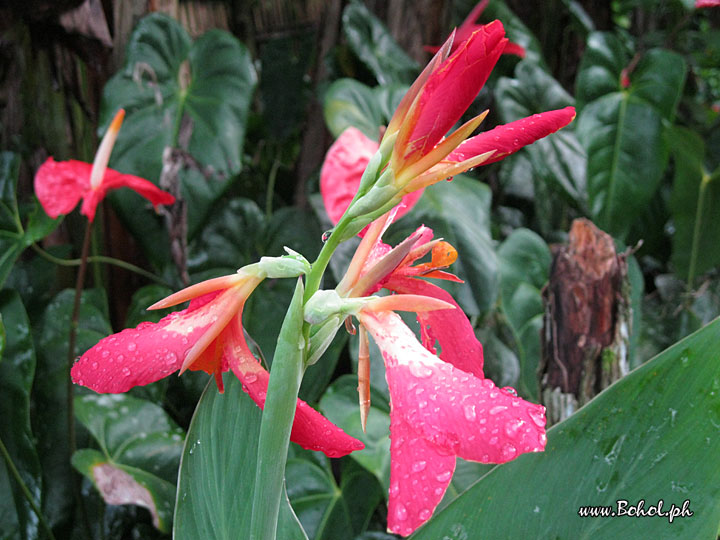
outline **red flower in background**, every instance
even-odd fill
[[[695,5],[695,9],[714,7],[720,7],[720,0],[696,0]]]
[[[81,213],[93,222],[98,205],[109,191],[123,187],[129,187],[147,199],[155,206],[162,204],[172,204],[176,199],[170,194],[160,189],[147,180],[133,175],[124,174],[106,167],[125,113],[121,108],[116,115],[109,127],[98,149],[93,164],[75,160],[57,162],[51,157],[46,160],[36,173],[34,182],[35,192],[46,213],[53,218],[71,212],[82,198]]]
[[[455,36],[455,43],[458,44],[468,39],[473,32],[483,25],[476,24],[477,20],[489,4],[489,0],[482,0],[471,11],[461,25],[457,28]],[[508,41],[505,46],[502,54],[513,54],[523,59],[526,55],[526,51],[521,45]],[[436,53],[441,47],[429,46],[424,46],[425,50],[432,53]],[[451,52],[455,51],[458,45],[453,45]]]
[[[124,392],[135,386],[150,384],[179,370],[203,370],[215,376],[218,386],[222,392],[222,374],[230,368],[243,384],[243,388],[260,408],[264,404],[270,375],[254,357],[246,342],[242,325],[242,314],[245,301],[265,276],[260,272],[241,269],[237,274],[216,278],[191,286],[151,306],[155,309],[165,308],[190,300],[189,308],[168,315],[157,323],[146,322],[133,329],[127,329],[103,339],[82,355],[72,368],[71,375],[74,382],[102,393],[115,393]],[[305,448],[322,451],[330,457],[338,457],[363,448],[361,442],[349,436],[304,402],[298,399],[291,439]]]

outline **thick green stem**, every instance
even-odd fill
[[[0,452],[3,456],[6,462],[7,467],[33,511],[37,516],[41,525],[49,539],[54,540],[55,538],[51,529],[40,509],[22,478],[1,438],[0,439]]]
[[[283,496],[285,465],[298,395],[304,369],[305,342],[302,336],[303,322],[303,282],[299,280],[280,332],[271,371],[260,431],[250,533],[250,540],[275,540],[280,504]]]

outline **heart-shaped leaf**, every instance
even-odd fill
[[[77,418],[90,432],[100,447],[100,451],[89,449],[79,450],[73,456],[73,466],[91,480],[108,504],[135,504],[146,508],[150,511],[154,526],[167,533],[170,529],[175,499],[175,484],[183,443],[183,432],[162,409],[153,403],[124,394],[108,395],[90,395],[75,397],[75,413]]]

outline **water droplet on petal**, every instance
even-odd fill
[[[398,503],[396,510],[396,516],[398,520],[405,520],[407,517],[407,511],[405,507],[402,503]]]
[[[397,482],[395,482],[390,486],[389,493],[392,496],[396,496],[399,492],[399,486]]]
[[[131,372],[129,368],[128,367],[124,367],[122,370],[123,375],[127,377],[128,376],[130,376]]]
[[[257,381],[257,377],[254,373],[250,373],[245,376],[245,381],[247,384],[251,384]]]
[[[431,511],[427,509],[424,509],[420,511],[418,515],[421,520],[426,520],[430,517],[431,513]]]
[[[476,418],[476,406],[474,405],[465,405],[464,408],[464,412],[465,418],[469,421],[474,421]]]
[[[415,376],[421,378],[426,378],[431,376],[433,372],[432,369],[425,365],[417,362],[410,363],[410,372]]]
[[[489,410],[489,414],[494,415],[495,415],[504,411],[508,409],[507,408],[506,406],[499,405],[494,407]]]
[[[98,367],[98,363],[93,361],[91,365],[92,369],[97,369]]]
[[[107,358],[110,354],[110,352],[106,350],[104,350],[101,354],[102,358]]]
[[[412,471],[416,473],[423,471],[426,467],[426,462],[424,461],[416,461],[412,466]]]
[[[545,426],[544,408],[535,409],[537,408],[532,408],[528,410],[529,416],[535,425],[541,428]]]
[[[446,482],[450,479],[452,475],[452,471],[446,471],[436,476],[437,481],[442,482]]]
[[[503,459],[508,460],[510,460],[517,456],[517,449],[513,445],[508,443],[503,446],[502,451],[502,455]]]
[[[519,396],[518,395],[517,391],[512,387],[508,386],[507,386],[500,389],[504,392],[515,397]]]
[[[324,232],[323,233],[321,239],[323,243],[327,242],[327,241],[330,237],[332,233],[332,229],[331,229]]]
[[[136,343],[132,342],[129,342],[127,346],[127,350],[133,352],[131,351],[135,351],[137,347]]]
[[[517,419],[510,420],[505,426],[505,431],[509,437],[515,437],[525,423],[523,420],[515,418]]]

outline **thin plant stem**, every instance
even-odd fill
[[[37,516],[40,524],[49,539],[55,540],[53,532],[40,509],[36,503],[29,489],[23,480],[8,451],[0,436],[0,452],[5,460],[7,466],[11,474],[19,486],[21,491],[31,507],[33,511]]]
[[[279,160],[275,159],[269,173],[268,180],[268,184],[266,192],[266,197],[265,214],[268,219],[272,214],[272,207],[274,191],[278,170],[281,164]]]
[[[112,257],[101,255],[93,255],[87,257],[87,263],[98,263],[109,264],[140,275],[169,288],[173,288],[173,285],[162,278],[142,268],[127,262]],[[38,255],[55,264],[62,266],[80,266],[82,263],[81,259],[65,259],[54,256],[33,242],[31,247]]]
[[[702,232],[705,193],[711,176],[704,172],[702,178],[699,188],[698,199],[694,227],[688,274],[687,283],[687,287],[688,291],[692,290],[693,283],[695,279],[697,259],[698,257],[700,236]]]

